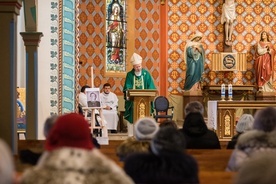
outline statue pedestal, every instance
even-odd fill
[[[183,97],[183,111],[184,111],[186,105],[191,102],[194,101],[198,101],[202,103],[204,106],[203,102],[203,98],[202,91],[200,90],[196,90],[198,91],[182,91]],[[183,112],[183,118],[184,120],[185,118],[185,112]],[[207,114],[203,115],[206,116],[206,115]]]
[[[265,101],[271,101],[276,100],[276,92],[257,92],[256,95],[256,100]]]

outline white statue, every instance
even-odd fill
[[[232,36],[233,30],[233,23],[236,18],[236,14],[235,9],[236,9],[235,2],[234,0],[225,0],[225,4],[224,2],[222,9],[221,23],[224,24],[225,22],[225,44],[227,45],[231,45]]]

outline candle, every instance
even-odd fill
[[[91,88],[95,87],[94,86],[94,82],[93,71],[93,67],[91,67]]]
[[[232,92],[232,84],[229,84],[228,87],[228,92],[229,98],[232,98],[233,93]]]
[[[222,84],[221,87],[221,96],[224,97],[225,97],[225,84]]]

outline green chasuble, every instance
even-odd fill
[[[124,93],[129,89],[156,89],[154,82],[150,74],[147,70],[143,69],[142,68],[141,76],[136,76],[133,68],[132,70],[128,72],[126,77],[125,84],[123,89]],[[127,100],[125,100],[125,111],[124,118],[130,122],[131,123],[133,123],[133,101]],[[153,108],[152,106],[152,110],[153,112]]]

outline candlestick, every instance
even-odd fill
[[[94,86],[94,82],[93,71],[93,67],[91,67],[91,88],[95,87]]]
[[[222,84],[221,87],[221,100],[224,101],[225,101],[225,84]]]
[[[229,84],[228,87],[228,95],[229,101],[232,101],[233,95],[232,88],[232,84]]]

